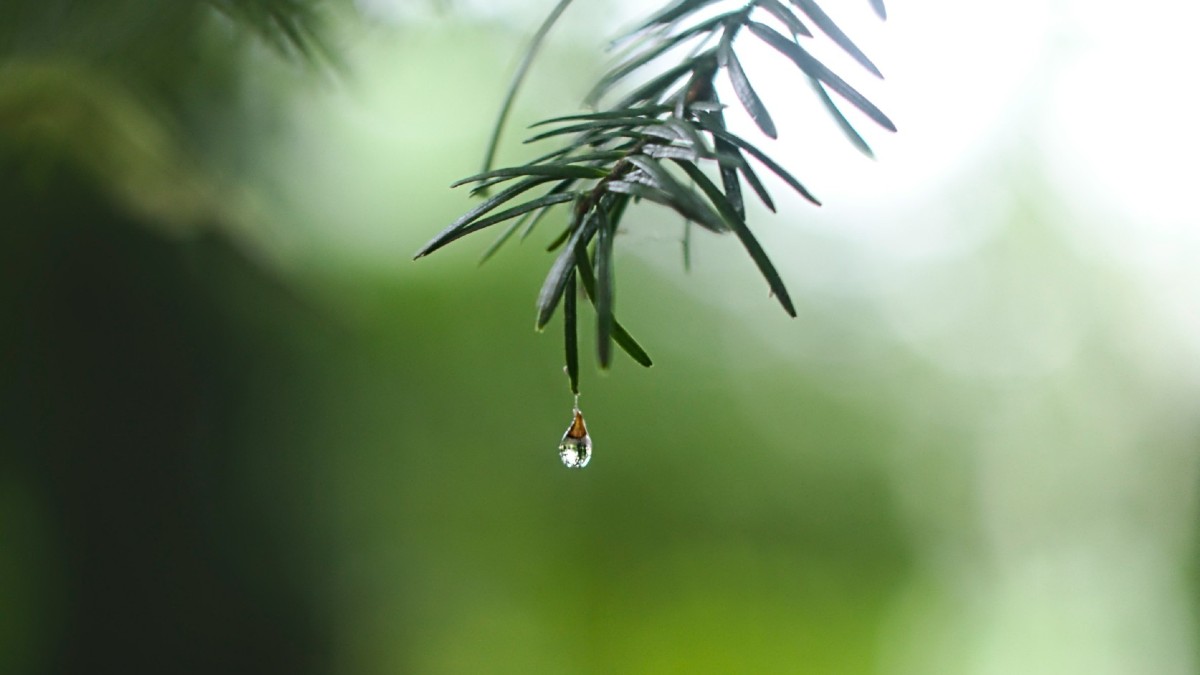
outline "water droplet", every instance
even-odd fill
[[[573,421],[564,434],[559,446],[559,455],[562,462],[567,468],[585,468],[590,460],[592,449],[592,443],[587,431],[581,411],[575,407]]]

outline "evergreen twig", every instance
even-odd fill
[[[797,314],[782,279],[746,223],[742,180],[772,212],[775,204],[748,160],[763,166],[813,204],[821,204],[787,169],[727,127],[713,81],[724,72],[739,102],[766,137],[777,137],[775,122],[738,57],[736,43],[748,37],[763,42],[793,62],[851,142],[869,156],[870,149],[830,96],[835,94],[881,127],[895,132],[895,125],[879,108],[808,52],[802,42],[816,39],[810,24],[873,75],[883,77],[876,66],[813,0],[750,0],[735,9],[714,15],[728,0],[674,0],[612,43],[623,45],[623,55],[598,81],[586,99],[594,111],[551,118],[532,126],[540,130],[525,142],[557,140],[562,146],[522,165],[492,169],[492,159],[513,98],[549,28],[571,1],[560,0],[534,37],[509,88],[487,150],[483,172],[454,184],[475,184],[474,195],[507,183],[507,187],[466,213],[417,252],[418,259],[467,234],[514,219],[484,256],[492,255],[521,224],[528,222],[522,238],[556,205],[571,201],[568,224],[549,249],[561,249],[538,295],[536,328],[545,327],[564,296],[567,370],[573,392],[578,392],[575,289],[577,280],[597,313],[597,351],[600,368],[609,368],[613,342],[644,367],[652,361],[615,318],[615,277],[613,241],[630,202],[651,201],[676,211],[686,221],[717,233],[734,232],[767,283],[771,292],[790,316]],[[600,105],[614,90],[635,83],[618,101],[606,107]],[[544,191],[496,213],[497,209],[538,188]],[[882,0],[870,0],[877,15],[886,17]],[[688,240],[684,241],[685,265],[690,265]],[[720,180],[715,183],[706,170],[715,170]]]

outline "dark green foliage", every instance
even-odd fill
[[[614,317],[612,324],[612,336],[614,341],[636,362],[645,367],[649,367],[653,365],[652,361],[649,356],[640,345],[623,327]],[[576,262],[577,270],[588,298],[596,298],[594,271],[586,255],[577,254]]]
[[[575,279],[576,275],[573,271],[568,277],[564,293],[564,335],[566,368],[572,393],[579,394],[579,368],[577,334],[576,303],[576,286]]]
[[[242,202],[238,173],[248,169],[251,143],[242,142],[257,135],[266,117],[249,113],[250,107],[281,96],[283,87],[256,90],[253,96],[244,96],[255,71],[243,57],[260,42],[274,50],[279,61],[318,73],[337,63],[325,45],[329,28],[323,18],[351,5],[349,0],[0,0],[0,156],[22,158],[13,164],[14,178],[34,186],[48,183],[49,176],[60,171],[76,172],[150,226],[174,234],[212,228],[235,232],[257,227]]]
[[[253,29],[276,50],[284,54],[297,53],[311,61],[323,60],[333,61],[332,53],[325,44],[322,32],[322,22],[318,6],[330,3],[319,0],[207,0],[207,3],[229,16],[237,22]]]
[[[878,77],[882,77],[880,71],[819,7],[814,0],[792,0],[793,4],[797,5],[803,12],[809,16],[816,26],[869,71]]]
[[[727,28],[721,39],[718,55],[719,63],[726,71],[737,96],[752,118],[762,131],[766,135],[773,139],[777,137],[777,132],[774,124],[765,106],[751,85],[747,76],[742,67],[740,62],[732,48],[732,32]]]
[[[896,130],[893,122],[880,110],[847,83],[813,57],[797,42],[786,38],[766,25],[751,21],[748,25],[749,30],[759,37],[765,42],[789,58],[808,76],[821,81],[873,119],[879,125],[891,131]]]
[[[566,361],[572,391],[578,392],[576,281],[597,312],[597,356],[602,369],[610,366],[612,342],[645,367],[651,360],[615,318],[616,281],[613,243],[629,202],[650,201],[677,212],[685,221],[684,257],[687,266],[691,223],[718,234],[733,231],[787,313],[797,315],[782,278],[747,225],[742,180],[772,212],[776,206],[748,160],[765,167],[814,205],[820,203],[791,173],[750,142],[727,129],[714,81],[724,71],[740,104],[767,137],[777,137],[776,124],[737,56],[738,37],[761,40],[792,61],[852,142],[869,156],[871,150],[828,95],[835,93],[885,129],[896,130],[883,112],[808,52],[801,41],[815,38],[810,24],[877,77],[879,70],[813,0],[751,0],[738,9],[711,16],[709,12],[722,0],[675,0],[613,42],[622,54],[585,97],[591,112],[559,116],[532,125],[539,130],[526,143],[556,139],[562,146],[523,165],[494,170],[490,167],[500,132],[519,83],[550,28],[571,1],[561,0],[539,29],[507,93],[482,173],[463,179],[454,185],[475,184],[473,195],[514,180],[508,187],[463,215],[418,252],[418,258],[472,232],[518,217],[483,255],[489,258],[524,223],[523,239],[552,207],[571,201],[567,227],[550,244],[549,250],[560,249],[538,297],[536,327],[545,327],[563,300]],[[540,186],[548,190],[497,213],[491,211]],[[619,89],[625,94],[607,107],[600,103]],[[884,16],[882,1],[871,0],[877,14]],[[763,21],[781,26],[790,37]]]

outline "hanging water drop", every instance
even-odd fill
[[[587,431],[582,412],[575,406],[573,421],[564,434],[559,446],[559,455],[562,462],[567,468],[585,468],[590,460],[592,449],[592,443]]]

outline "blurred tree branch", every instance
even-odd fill
[[[0,5],[0,151],[16,160],[7,164],[21,172],[13,177],[36,189],[49,173],[65,169],[87,177],[146,223],[174,232],[237,220],[235,200],[218,183],[219,172],[204,168],[204,128],[213,118],[231,120],[237,107],[232,100],[241,63],[236,55],[258,40],[284,60],[311,69],[338,63],[328,44],[326,15],[343,0],[8,0]]]

